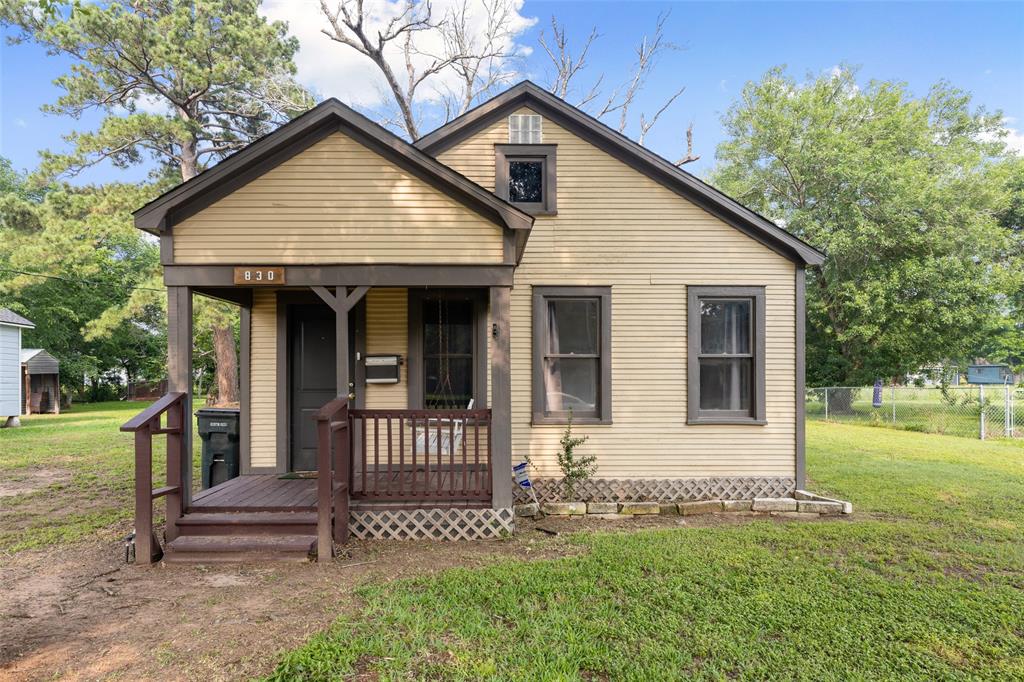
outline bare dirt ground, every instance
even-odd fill
[[[552,517],[538,523],[522,522],[514,538],[487,542],[351,542],[337,559],[326,563],[140,567],[124,564],[123,538],[129,528],[112,528],[87,542],[41,551],[26,551],[0,561],[0,680],[194,679],[213,680],[246,678],[271,672],[280,654],[296,646],[346,612],[360,606],[354,589],[369,581],[383,581],[431,573],[455,566],[474,567],[511,557],[527,560],[569,556],[582,551],[580,545],[567,541],[564,533],[585,530],[621,530],[746,522],[741,515],[688,518],[655,516],[625,521],[595,521]]]

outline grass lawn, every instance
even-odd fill
[[[476,679],[725,679],[1024,679],[1024,442],[977,440],[814,421],[808,425],[808,466],[814,489],[854,501],[856,518],[808,522],[759,519],[743,525],[721,524],[619,534],[582,534],[569,538],[582,552],[571,558],[531,561],[504,560],[484,568],[451,570],[429,577],[359,587],[360,606],[281,660],[275,679],[334,679],[346,676]],[[128,531],[132,512],[133,460],[131,437],[116,430],[146,403],[79,405],[63,416],[30,416],[20,429],[0,430],[0,556],[22,550]],[[162,438],[157,439],[154,471],[163,470]]]
[[[573,537],[585,550],[579,557],[533,562],[506,561],[481,569],[454,569],[436,576],[361,587],[362,607],[281,660],[273,679],[338,679],[346,676],[441,679],[923,679],[1024,679],[1024,442],[988,442],[851,425],[810,423],[808,465],[815,489],[854,501],[856,518],[816,522],[759,520],[746,524]]]
[[[34,415],[22,418],[22,428],[0,430],[0,500],[0,554],[76,540],[131,519],[133,514],[134,466],[133,436],[118,432],[118,427],[152,402],[77,403],[70,411],[60,415]],[[155,437],[154,442],[154,485],[161,485],[165,469],[165,437]],[[154,506],[159,514],[162,504]]]

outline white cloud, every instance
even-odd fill
[[[143,113],[160,114],[165,114],[169,113],[169,108],[166,100],[159,95],[153,94],[148,94],[136,98],[134,102],[136,110]]]
[[[317,0],[263,0],[260,10],[268,19],[288,22],[290,33],[300,40],[300,50],[295,59],[299,81],[314,90],[320,99],[335,97],[349,104],[366,107],[372,107],[387,103],[390,96],[383,77],[370,61],[350,47],[333,41],[321,31],[329,26]],[[402,2],[389,0],[367,0],[366,5],[370,9],[369,34],[373,35],[391,19],[401,12]],[[509,42],[508,49],[524,50],[523,46],[515,44],[515,39],[537,21],[521,14],[524,0],[514,0],[514,8],[509,29],[513,37]],[[435,30],[417,33],[417,47],[420,52],[441,53],[441,41]],[[483,0],[468,0],[467,20],[470,25],[481,29],[487,24]],[[417,97],[428,100],[436,98],[436,91],[454,83],[449,76],[426,82],[418,91]],[[433,0],[433,16],[440,17],[465,0]],[[396,46],[389,59],[400,79],[405,71],[404,59]],[[429,63],[429,57],[422,56],[415,59],[424,64]],[[333,9],[340,0],[328,0],[328,6]]]
[[[1001,120],[1003,125],[1002,132],[1005,134],[1001,137],[994,133],[984,133],[979,136],[981,140],[988,142],[995,141],[999,138],[1006,145],[1007,149],[1024,156],[1024,133],[1010,125],[1016,120],[1012,117],[1005,117]]]
[[[26,120],[19,117],[14,120],[15,126],[19,128],[27,128],[28,124]]]
[[[1007,147],[1019,154],[1024,155],[1024,133],[1014,128],[1009,127],[1005,127],[1007,135],[1003,140]]]

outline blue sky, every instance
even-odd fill
[[[696,150],[703,158],[686,168],[701,175],[712,165],[715,146],[723,137],[719,117],[737,97],[744,82],[757,78],[774,65],[785,64],[796,77],[827,71],[841,62],[861,66],[860,78],[904,80],[917,95],[942,78],[972,93],[976,104],[1004,111],[1008,127],[1017,131],[1018,143],[1024,142],[1024,3],[738,2],[547,2],[526,0],[520,14],[539,20],[519,37],[519,44],[535,47],[537,31],[547,28],[551,14],[558,17],[578,44],[595,25],[602,35],[591,55],[590,75],[583,77],[584,84],[604,70],[613,81],[626,75],[637,38],[651,30],[660,11],[671,10],[665,36],[685,49],[665,55],[638,105],[655,110],[666,95],[685,84],[686,91],[648,136],[647,146],[673,159],[682,151],[683,132],[690,121],[694,122]],[[94,115],[75,121],[41,113],[39,107],[60,95],[52,80],[67,70],[69,62],[32,45],[4,46],[0,47],[0,154],[11,158],[16,167],[30,169],[37,165],[39,149],[61,149],[61,135],[72,129],[94,126],[99,119]],[[289,17],[300,38],[317,25],[316,5],[308,0],[277,0],[279,12]],[[121,170],[103,166],[85,172],[78,181],[138,180],[145,177],[145,169]],[[307,53],[307,60],[330,64],[341,46],[327,44]],[[543,82],[545,69],[539,50],[526,61],[524,75]],[[318,96],[340,95],[349,99],[366,93],[325,92],[319,86]],[[315,87],[317,82],[300,65],[300,77]]]

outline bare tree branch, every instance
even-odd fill
[[[510,46],[514,37],[512,26],[517,9],[514,0],[479,0],[487,18],[487,25],[482,33],[473,30],[467,0],[453,7],[441,19],[435,19],[430,2],[404,0],[400,11],[375,32],[368,26],[371,17],[362,0],[320,0],[320,10],[329,25],[321,31],[334,41],[349,47],[370,59],[384,76],[390,96],[400,111],[400,126],[412,140],[420,137],[415,104],[419,88],[446,72],[454,72],[461,86],[440,94],[448,117],[464,113],[481,95],[514,76],[502,66],[512,57]],[[436,32],[442,46],[438,54],[427,51],[415,36],[425,32]],[[395,64],[395,56],[401,57],[401,67]]]
[[[639,122],[639,132],[637,142],[643,146],[646,135],[657,122],[659,118],[670,106],[686,89],[684,85],[669,98],[665,102],[653,115],[649,120],[648,120],[643,112],[641,112]]]
[[[694,155],[693,150],[693,123],[691,122],[688,126],[686,132],[687,151],[685,155],[675,162],[675,166],[682,166],[688,163],[694,162],[701,158],[700,155]]]
[[[632,108],[663,53],[682,49],[664,38],[669,12],[658,14],[653,33],[642,36],[634,50],[635,58],[628,77],[620,84],[607,88],[606,74],[599,74],[594,82],[576,103],[579,108],[586,109],[598,119],[618,113],[616,129],[621,133],[625,133],[630,124]],[[587,55],[599,37],[596,28],[591,30],[575,55],[565,27],[552,16],[550,37],[540,33],[538,41],[553,69],[553,75],[547,83],[548,90],[563,99],[568,99],[587,67]],[[637,125],[637,141],[643,145],[647,135],[665,112],[685,92],[685,87],[679,87],[651,116],[641,111]],[[688,132],[688,151],[681,164],[697,160],[692,151],[692,124]]]
[[[562,99],[567,99],[574,79],[587,64],[586,59],[591,46],[600,37],[595,26],[585,40],[577,56],[573,57],[567,36],[565,26],[558,23],[556,17],[551,16],[552,44],[549,45],[543,31],[538,35],[538,42],[555,68],[555,73],[548,86],[549,91]]]
[[[500,85],[511,82],[518,70],[515,63],[520,59],[513,46],[514,34],[512,27],[517,10],[513,0],[481,0],[481,6],[486,18],[486,24],[481,32],[474,30],[468,8],[468,2],[464,2],[451,10],[439,27],[446,55],[459,57],[450,62],[451,69],[458,77],[458,87],[448,86],[439,91],[444,109],[446,122],[466,112],[474,103]]]
[[[403,127],[412,139],[418,138],[418,130],[412,107],[416,87],[422,79],[418,80],[412,67],[410,54],[411,36],[414,32],[432,27],[431,18],[432,9],[430,3],[415,3],[411,0],[405,0],[402,11],[390,20],[382,30],[378,30],[375,36],[371,36],[367,27],[368,12],[362,0],[341,0],[332,12],[327,0],[320,0],[321,11],[330,26],[321,31],[331,39],[353,49],[370,59],[380,70],[402,114]],[[406,55],[408,85],[402,86],[384,52],[393,43],[397,43]],[[396,42],[401,38],[405,38],[401,44]]]

